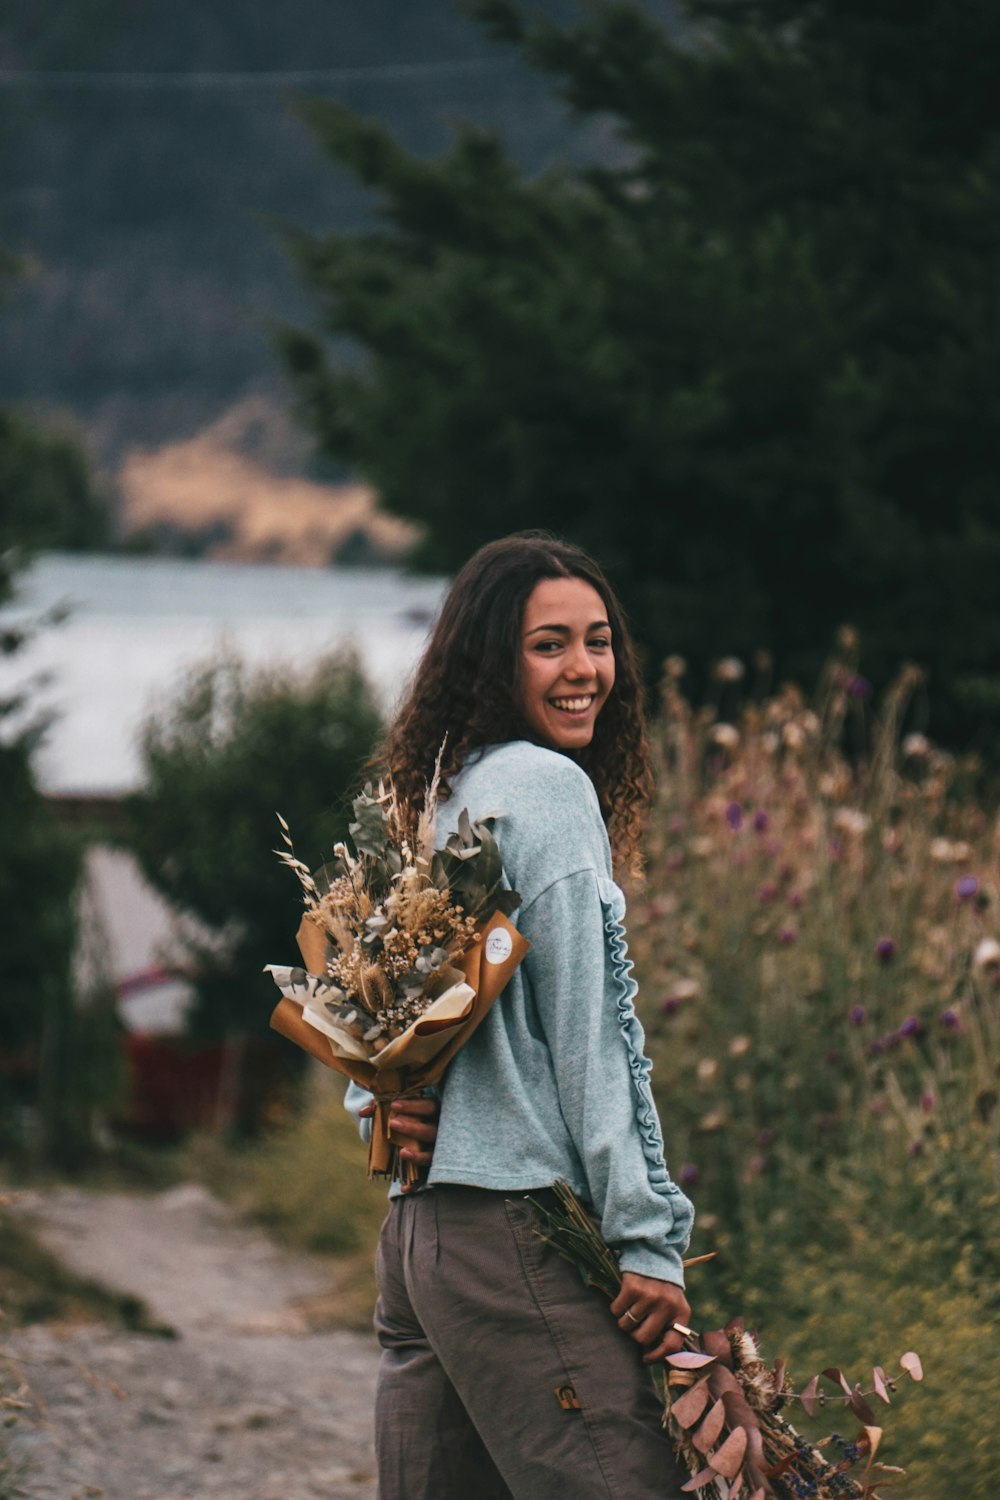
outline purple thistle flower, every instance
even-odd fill
[[[757,899],[763,903],[768,903],[773,901],[777,893],[776,888],[772,883],[764,883],[757,888]]]
[[[904,1020],[899,1029],[899,1037],[904,1038],[918,1036],[923,1033],[924,1028],[923,1023],[918,1016],[912,1015]]]
[[[847,690],[850,696],[862,700],[869,698],[872,694],[872,684],[867,679],[860,675],[855,675],[848,684]]]
[[[734,832],[740,830],[743,825],[743,815],[741,805],[737,802],[732,802],[725,808],[725,818],[729,826]]]
[[[796,910],[801,908],[805,900],[804,893],[797,889],[789,891],[788,900],[791,907]]]
[[[922,1138],[916,1138],[909,1143],[907,1154],[913,1158],[919,1157],[923,1153],[924,1145]]]
[[[670,995],[661,1000],[659,1009],[663,1015],[673,1015],[678,1009],[680,1005],[680,999],[676,996]]]
[[[679,1175],[679,1179],[681,1186],[690,1187],[696,1184],[700,1176],[700,1169],[696,1164],[690,1163],[683,1163],[680,1169]]]
[[[794,944],[797,940],[798,935],[796,929],[790,927],[782,929],[779,935],[779,942],[786,946]]]
[[[892,937],[886,936],[879,939],[875,946],[875,953],[880,963],[887,964],[892,961],[897,952],[897,946],[895,941]]]
[[[865,1007],[859,1004],[856,1004],[850,1008],[849,1016],[849,1020],[852,1025],[859,1026],[863,1024],[866,1018],[867,1014]]]
[[[922,1094],[920,1102],[921,1109],[924,1113],[929,1114],[934,1112],[937,1106],[937,1101],[935,1093],[931,1090],[927,1090]]]
[[[957,1031],[960,1027],[961,1022],[958,1013],[954,1008],[948,1007],[941,1011],[939,1018],[939,1022],[946,1030]]]
[[[748,1163],[748,1168],[751,1174],[755,1175],[759,1175],[767,1168],[767,1158],[763,1153],[759,1153],[751,1157]]]
[[[957,901],[964,902],[972,899],[979,892],[979,881],[975,876],[967,875],[958,879],[955,885],[955,896]]]
[[[769,825],[769,817],[766,811],[759,809],[754,813],[753,823],[753,827],[756,832],[761,833],[766,831]]]

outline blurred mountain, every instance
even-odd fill
[[[288,397],[268,340],[274,321],[310,322],[312,317],[284,256],[279,226],[283,221],[315,229],[360,226],[371,208],[362,189],[324,158],[292,110],[296,96],[326,95],[382,119],[415,152],[431,155],[446,148],[458,119],[499,129],[516,158],[532,171],[559,158],[601,157],[618,149],[606,128],[576,125],[539,79],[508,52],[494,46],[446,0],[284,0],[280,7],[269,0],[54,0],[50,7],[3,7],[0,24],[0,243],[27,256],[28,270],[0,315],[0,399],[81,423],[99,465],[113,481],[134,448],[150,451],[191,438],[252,397],[281,405]],[[565,20],[578,13],[569,0],[548,0],[545,8]]]

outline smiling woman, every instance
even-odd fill
[[[610,628],[602,598],[583,578],[544,579],[536,584],[525,606],[522,631],[521,694],[525,715],[542,742],[562,751],[583,747],[591,742],[596,720],[615,683],[615,664]]]
[[[470,559],[450,590],[384,751],[395,789],[410,818],[417,818],[440,755],[441,838],[463,807],[474,820],[491,819],[506,878],[522,899],[514,919],[531,949],[480,1026],[447,1068],[437,1099],[396,1100],[389,1124],[416,1142],[403,1153],[427,1172],[417,1191],[397,1192],[379,1240],[376,1327],[382,1350],[375,1417],[380,1500],[477,1493],[481,1500],[604,1500],[679,1495],[681,1482],[646,1367],[679,1348],[691,1314],[681,1286],[692,1208],[667,1173],[622,923],[625,902],[612,868],[632,863],[649,781],[639,676],[622,611],[600,569],[584,552],[543,533],[527,533],[492,542]],[[570,1182],[621,1257],[622,1287],[609,1312],[542,1237],[540,1211],[558,1180]],[[347,1103],[361,1118],[371,1116],[371,1096],[352,1085]]]

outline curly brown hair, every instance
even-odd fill
[[[471,751],[486,744],[537,738],[520,707],[521,627],[525,605],[535,586],[543,579],[577,577],[594,587],[606,607],[615,660],[615,683],[597,719],[591,744],[572,754],[594,783],[617,865],[637,870],[639,837],[653,786],[645,727],[643,686],[623,609],[598,564],[581,549],[545,532],[530,530],[487,543],[470,558],[452,584],[402,703],[388,731],[380,754],[403,804],[413,818],[419,811],[442,744],[441,791],[447,796],[450,780]]]

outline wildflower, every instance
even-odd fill
[[[957,1012],[954,1008],[948,1007],[941,1011],[939,1018],[939,1022],[946,1030],[957,1031],[960,1027],[960,1018]]]
[[[797,750],[802,747],[805,737],[801,728],[796,722],[790,721],[783,726],[782,733],[782,740],[789,749]]]
[[[791,927],[785,927],[779,934],[779,941],[782,945],[789,946],[794,944],[797,940],[797,932],[795,928]]]
[[[709,1082],[715,1077],[718,1066],[717,1060],[711,1057],[705,1057],[699,1060],[696,1069],[696,1075],[699,1081],[704,1082]]]
[[[843,848],[841,840],[836,836],[830,839],[828,847],[829,855],[832,860],[837,861],[842,857]]]
[[[846,833],[858,836],[864,835],[870,825],[870,817],[859,809],[848,806],[842,806],[835,811],[832,821],[834,826]]]
[[[879,939],[875,946],[875,954],[880,963],[887,964],[891,962],[897,953],[897,946],[893,938],[888,935]]]
[[[855,675],[849,682],[847,686],[848,694],[852,697],[861,700],[870,698],[873,692],[872,685],[867,679],[860,675]]]
[[[968,862],[972,857],[973,852],[970,845],[963,841],[953,841],[942,837],[938,837],[931,840],[928,848],[928,852],[932,860],[939,863],[952,863],[959,864]]]
[[[988,937],[982,939],[978,944],[974,952],[973,961],[977,968],[990,969],[1000,967],[1000,945],[995,938]]]
[[[868,1043],[867,1050],[869,1055],[873,1057],[880,1056],[884,1050],[884,1046],[882,1041],[878,1039],[873,1039]]]
[[[726,807],[724,816],[727,823],[734,832],[740,830],[743,825],[743,815],[741,805],[737,802],[732,802]]]
[[[762,903],[770,903],[775,899],[777,892],[776,887],[770,883],[763,883],[758,887],[756,895],[758,900]]]
[[[801,890],[793,889],[788,893],[788,903],[795,909],[799,909],[803,905],[805,898],[804,894]]]
[[[975,876],[967,875],[958,879],[955,885],[955,897],[961,903],[972,899],[979,892],[979,881]]]
[[[909,1144],[907,1154],[912,1158],[918,1157],[922,1154],[924,1147],[923,1139],[918,1137],[912,1140]]]
[[[746,1055],[749,1051],[752,1045],[750,1037],[745,1035],[739,1035],[732,1038],[729,1044],[729,1052],[732,1057],[740,1057]]]
[[[875,1095],[868,1102],[868,1112],[874,1116],[880,1116],[886,1113],[887,1103],[883,1096]]]
[[[915,732],[909,734],[903,739],[901,747],[903,756],[909,758],[920,758],[927,755],[930,751],[930,743],[924,734]]]
[[[734,749],[739,745],[740,735],[735,726],[727,723],[719,723],[713,726],[709,736],[711,741],[725,749]]]
[[[660,1003],[660,1010],[663,1015],[671,1015],[675,1013],[679,1007],[680,1002],[677,996],[672,995],[664,998]]]
[[[692,1187],[697,1183],[700,1177],[700,1168],[694,1163],[686,1162],[681,1165],[679,1172],[679,1180],[681,1185],[685,1187]]]
[[[925,1090],[921,1096],[920,1105],[922,1112],[929,1114],[934,1112],[937,1106],[937,1101],[935,1093],[931,1090]]]
[[[726,1117],[722,1111],[710,1111],[703,1116],[699,1122],[699,1128],[704,1131],[709,1132],[720,1129],[726,1122]]]
[[[924,1029],[923,1023],[918,1016],[912,1015],[904,1020],[899,1029],[899,1034],[901,1038],[907,1038],[921,1035]]]
[[[758,1153],[751,1157],[748,1163],[748,1171],[753,1175],[760,1175],[766,1169],[768,1160],[766,1156],[762,1153]]]
[[[716,662],[712,673],[719,682],[738,682],[742,680],[745,674],[745,669],[742,661],[735,657],[726,657]]]
[[[754,831],[760,833],[766,831],[769,825],[769,817],[766,811],[759,809],[754,813],[753,824]]]
[[[860,1004],[856,1004],[851,1007],[849,1014],[849,1020],[851,1025],[858,1026],[863,1024],[866,1018],[867,1013],[865,1007]]]

